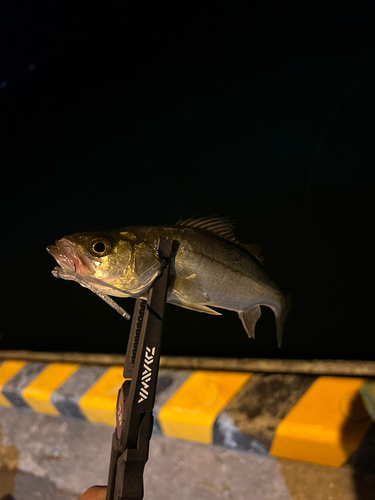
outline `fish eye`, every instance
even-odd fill
[[[102,242],[96,242],[93,246],[93,250],[97,253],[103,253],[105,251],[106,247],[104,243]]]
[[[107,253],[110,249],[111,246],[109,241],[105,239],[97,238],[96,238],[91,241],[89,245],[89,249],[92,254],[96,256],[102,256]]]

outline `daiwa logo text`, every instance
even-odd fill
[[[140,398],[137,403],[140,403],[148,398],[148,393],[147,389],[149,388],[149,383],[151,379],[152,373],[152,368],[148,365],[150,365],[154,362],[155,347],[151,349],[146,346],[146,350],[144,364],[143,366],[144,370],[142,374],[141,384],[142,386],[139,393]]]

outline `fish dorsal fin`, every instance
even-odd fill
[[[234,220],[228,217],[208,216],[195,219],[193,216],[185,220],[180,220],[174,225],[180,227],[185,227],[203,230],[224,238],[241,246],[254,256],[263,265],[263,258],[261,254],[262,250],[260,245],[256,244],[241,244],[236,238],[234,234]]]
[[[262,264],[264,263],[264,257],[260,254],[262,254],[262,249],[260,245],[258,244],[242,244],[243,247],[249,252]]]
[[[176,224],[176,226],[181,227],[185,227],[203,230],[211,233],[231,241],[237,242],[233,231],[234,221],[227,217],[208,216],[195,219],[193,216],[185,220],[179,220]]]

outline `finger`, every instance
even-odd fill
[[[92,486],[81,496],[80,500],[106,500],[107,487],[105,486]]]

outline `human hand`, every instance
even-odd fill
[[[105,486],[92,486],[81,496],[80,500],[106,500],[107,487]]]

